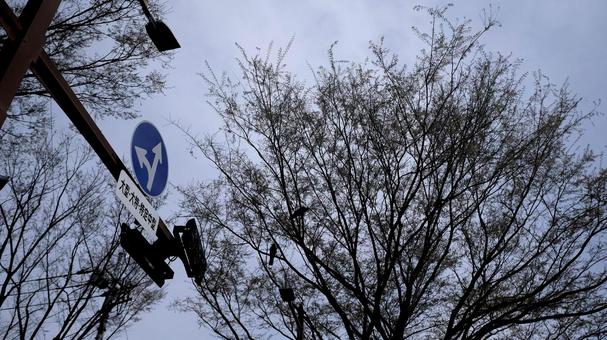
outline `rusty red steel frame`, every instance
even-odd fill
[[[2,24],[8,32],[11,39],[5,42],[0,58],[0,108],[2,112],[2,116],[0,116],[0,125],[6,117],[6,113],[23,77],[30,66],[31,62],[37,58],[42,48],[46,32],[55,14],[60,3],[60,0],[50,0],[46,1],[29,1],[22,12],[18,22],[22,26],[17,30],[13,30],[9,31],[8,25],[3,22],[11,19],[6,20],[3,15]],[[12,13],[8,7],[4,2],[2,10],[6,12],[6,7]]]

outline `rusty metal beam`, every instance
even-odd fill
[[[29,0],[18,20],[21,29],[17,32],[13,32],[13,38],[6,41],[0,53],[0,127],[6,117],[11,102],[17,91],[22,79],[33,60],[37,58],[42,50],[46,32],[62,0]],[[0,8],[3,24],[6,18],[14,14],[4,0]]]

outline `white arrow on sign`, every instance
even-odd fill
[[[161,142],[151,149],[154,154],[154,159],[151,166],[146,156],[147,150],[141,147],[135,146],[135,149],[140,166],[141,167],[145,167],[147,171],[148,177],[146,186],[148,191],[150,191],[152,186],[158,165],[158,164],[162,163],[162,144]]]

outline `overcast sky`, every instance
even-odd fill
[[[168,78],[169,88],[164,95],[145,100],[141,107],[142,119],[150,121],[159,128],[167,145],[170,171],[168,180],[175,186],[214,176],[214,171],[207,161],[190,157],[183,135],[167,121],[176,119],[201,135],[214,133],[219,126],[218,117],[205,102],[206,85],[197,73],[205,71],[205,59],[216,71],[238,76],[235,58],[239,55],[235,42],[254,54],[256,46],[264,50],[272,40],[276,47],[285,46],[293,35],[295,40],[287,59],[288,69],[304,80],[312,75],[308,65],[314,67],[326,65],[328,47],[335,41],[339,41],[335,51],[338,59],[361,61],[368,55],[369,41],[376,41],[383,36],[388,47],[405,61],[413,60],[421,46],[410,26],[427,27],[429,19],[426,13],[412,10],[415,4],[431,6],[447,4],[441,1],[368,0],[319,0],[299,1],[277,0],[225,0],[221,1],[187,0],[168,0],[171,11],[165,20],[183,47],[176,52]],[[607,0],[565,0],[505,0],[490,2],[501,25],[486,35],[483,42],[489,49],[523,59],[521,71],[536,71],[540,68],[556,85],[568,80],[571,90],[583,98],[582,109],[589,109],[596,100],[607,101],[607,45],[604,38],[607,33]],[[166,301],[153,311],[142,316],[142,320],[122,335],[124,339],[203,339],[212,338],[203,330],[199,329],[195,315],[172,311],[168,307],[172,300],[194,294],[179,262],[171,264],[177,276],[165,285],[168,295]],[[105,120],[100,126],[117,152],[128,160],[131,134],[139,120],[120,122]],[[479,25],[481,10],[490,6],[488,1],[456,1],[449,13],[450,18],[469,18]],[[581,142],[601,152],[606,151],[607,118],[602,116],[590,126]],[[167,205],[160,212],[165,219],[174,214],[179,196],[172,194]],[[604,103],[599,109],[606,112]]]

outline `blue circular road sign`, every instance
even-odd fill
[[[150,196],[159,196],[165,189],[168,177],[168,162],[166,148],[159,132],[150,122],[144,121],[137,126],[133,134],[131,145],[131,153],[132,163],[136,177],[142,189]]]

